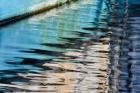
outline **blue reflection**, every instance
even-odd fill
[[[44,13],[45,14],[35,16],[29,19],[24,20],[2,28],[0,30],[0,60],[1,64],[0,66],[0,70],[4,70],[7,74],[7,76],[12,75],[12,73],[9,74],[9,73],[5,71],[19,71],[22,69],[23,72],[28,70],[29,71],[34,71],[36,72],[43,69],[36,63],[58,58],[64,55],[62,54],[73,49],[75,49],[76,43],[77,42],[81,43],[81,42],[99,38],[103,36],[106,36],[107,32],[96,31],[99,29],[107,29],[108,27],[107,22],[108,18],[108,14],[107,7],[104,1],[105,0],[91,0],[92,2],[88,4],[81,5],[77,2],[77,8],[75,9],[66,9],[62,11],[64,12],[60,12],[55,16],[49,16],[49,17]],[[0,7],[0,10],[6,11],[2,17],[6,17],[8,12],[12,14],[15,14],[20,13],[17,7],[18,7],[17,5],[22,2],[21,1],[13,0],[13,6],[17,6],[10,9],[5,6],[4,9]],[[27,7],[24,11],[28,11],[28,7],[28,5],[29,6],[41,1],[42,0],[39,0],[32,2],[28,0],[23,0],[25,1],[22,1],[24,5],[21,7]],[[3,4],[8,0],[2,0]],[[77,46],[80,47],[80,45]],[[6,9],[7,11],[4,10]],[[41,20],[40,18],[41,15]]]
[[[0,0],[0,19],[7,18],[7,17],[19,14],[24,13],[26,10],[27,12],[30,7],[31,6],[35,4],[37,4],[45,1],[43,0],[9,0],[11,1],[7,0]],[[49,0],[44,0],[47,1]]]

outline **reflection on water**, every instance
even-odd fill
[[[139,80],[140,82],[139,69],[140,69],[139,62],[139,39],[138,41],[139,36],[139,32],[140,28],[139,29],[140,17],[140,6],[139,8],[140,3],[139,0],[121,0],[118,4],[118,6],[114,6],[114,11],[116,11],[113,15],[112,21],[113,25],[111,25],[112,31],[112,35],[110,43],[110,47],[112,51],[110,51],[110,71],[109,82],[110,88],[109,92],[112,93],[140,93],[140,85]]]
[[[8,0],[0,0],[0,19],[7,18],[7,17],[15,15],[20,14],[24,12],[30,10],[28,8],[33,5],[36,4],[40,3],[44,1],[49,1],[47,0],[21,0],[23,1],[15,0],[10,1]]]
[[[108,24],[107,22],[109,17],[108,13],[108,9],[106,4],[106,0],[83,0],[69,6],[62,7],[62,11],[53,12],[57,10],[50,11],[51,15],[46,14],[46,13],[35,16],[29,19],[24,20],[5,27],[2,27],[0,33],[0,63],[1,61],[0,70],[0,91],[5,92],[14,92],[12,93],[21,92],[26,93],[24,92],[59,93],[104,93],[108,91],[108,67],[109,61],[108,57],[109,49],[109,35]]]

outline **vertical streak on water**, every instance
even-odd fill
[[[120,52],[119,67],[120,72],[119,81],[119,92],[122,93],[127,92],[125,93],[130,93],[131,91],[130,85],[131,83],[131,79],[130,81],[131,75],[130,69],[131,67],[129,54],[130,48],[130,43],[131,43],[129,39],[130,35],[130,31],[128,27],[127,20],[128,22],[128,0],[123,0],[125,1],[119,1],[120,3],[120,5],[121,3],[123,8],[124,6],[124,10],[123,23],[122,27],[123,29],[122,38],[120,46],[121,46],[120,49],[121,51]]]
[[[111,84],[110,91],[112,93],[125,92],[129,92],[129,82],[128,84],[129,78],[129,65],[128,58],[129,60],[128,53],[129,49],[128,32],[126,26],[127,19],[128,17],[128,13],[126,3],[129,3],[125,0],[113,0],[113,8],[111,24],[112,23],[115,25],[111,25],[112,33],[111,43],[111,47],[110,47],[112,51],[111,52],[110,60],[111,64],[110,66],[111,70],[110,81],[110,86]]]
[[[116,0],[111,0],[112,8],[112,18],[110,24],[111,22],[110,26],[111,25],[111,29],[112,35],[110,43],[110,51],[111,49],[110,54],[110,66],[109,64],[110,70],[109,80],[110,88],[109,93],[117,93],[117,86],[116,88],[117,85],[116,80],[118,80],[118,68],[117,70],[118,63],[118,61],[119,57],[118,59],[119,51],[119,40],[118,42],[119,38],[118,34],[121,35],[119,34],[120,32],[119,30],[118,32],[114,30],[117,29],[114,27],[117,27],[112,25],[112,24],[116,22],[117,21],[116,18],[116,12],[117,14],[116,7],[116,3],[117,5]]]
[[[128,32],[129,31],[130,50],[128,54],[130,59],[129,58],[130,65],[131,63],[130,68],[130,92],[133,93],[140,93],[140,41],[139,43],[140,37],[140,6],[139,8],[140,4],[140,1],[138,0],[129,0],[129,17],[128,22],[129,28]]]

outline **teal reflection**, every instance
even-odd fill
[[[19,69],[23,68],[24,69],[40,69],[34,66],[36,63],[31,64],[33,65],[21,65],[22,62],[28,59],[39,60],[44,61],[53,59],[58,58],[65,52],[70,51],[72,50],[75,43],[76,42],[81,42],[94,39],[99,38],[106,35],[106,32],[97,31],[92,29],[107,29],[107,25],[108,15],[107,7],[104,1],[105,0],[90,0],[91,2],[86,4],[82,4],[82,5],[78,3],[76,4],[76,8],[70,8],[72,7],[63,10],[62,12],[58,12],[55,16],[46,16],[46,14],[38,15],[32,18],[21,21],[0,29],[0,56],[1,54],[0,62],[2,63],[0,67],[1,70]],[[17,12],[18,8],[15,8],[14,12]],[[59,47],[56,45],[60,45],[64,47]],[[18,1],[14,4],[19,3]],[[55,46],[49,46],[51,45],[49,44],[53,45]],[[42,16],[41,20],[40,16]],[[25,1],[27,4],[26,0]],[[33,4],[35,3],[30,3]],[[12,10],[7,10],[10,11]]]
[[[6,18],[11,16],[20,14],[25,12],[28,11],[29,8],[33,5],[38,4],[42,2],[49,1],[47,0],[9,0],[11,1],[7,0],[0,0],[0,19]]]

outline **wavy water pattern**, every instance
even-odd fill
[[[12,24],[5,27],[0,28],[0,63],[1,61],[0,70],[0,91],[6,93],[36,93],[34,92],[43,93],[103,93],[107,93],[108,89],[108,76],[109,52],[110,30],[108,29],[109,11],[105,0],[85,0],[74,3],[71,3],[68,7],[67,5],[57,9],[57,8],[51,11],[37,15],[31,18],[20,21]],[[32,8],[30,6],[29,10]]]

